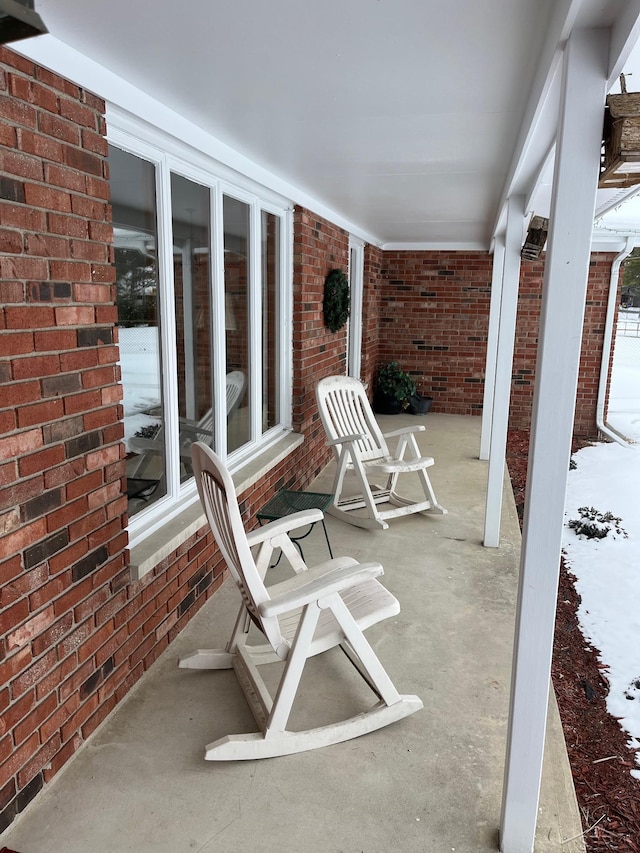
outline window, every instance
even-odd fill
[[[206,441],[234,469],[290,430],[290,369],[283,369],[290,359],[288,310],[291,288],[289,277],[291,216],[284,206],[246,186],[235,186],[215,173],[215,162],[194,164],[139,141],[126,139],[116,132],[109,149],[119,335],[122,374],[130,534],[133,544],[197,498],[189,452],[194,440]]]
[[[123,396],[125,441],[130,450],[131,462],[127,468],[128,480],[129,510],[132,515],[145,504],[154,502],[166,494],[166,482],[163,453],[145,453],[143,448],[161,447],[164,428],[162,397],[162,355],[160,345],[160,329],[161,317],[158,282],[155,168],[153,164],[131,154],[112,148],[110,152],[110,160],[117,303]]]

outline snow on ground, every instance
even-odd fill
[[[144,426],[158,426],[159,420],[144,413],[158,406],[161,400],[159,359],[158,354],[158,327],[135,327],[131,328],[119,327],[120,363],[124,393],[123,401],[124,413],[125,443]]]
[[[568,567],[577,578],[575,586],[582,600],[577,615],[584,637],[599,653],[599,660],[608,667],[605,674],[610,684],[606,707],[611,715],[620,719],[620,724],[629,735],[631,747],[640,747],[640,502],[637,497],[640,480],[640,447],[624,447],[616,443],[601,443],[580,450],[574,456],[577,467],[569,472],[565,510],[565,527],[563,545]],[[613,525],[605,539],[592,539],[578,535],[567,526],[571,519],[580,519],[579,507],[593,507],[602,513],[609,512],[621,519],[620,525],[628,537],[616,532]],[[631,774],[640,779],[640,770],[633,770]]]
[[[619,319],[619,328],[615,343],[607,417],[607,423],[614,429],[632,441],[640,442],[640,318],[636,309],[632,312],[627,312],[630,319],[626,320]]]
[[[568,474],[563,547],[569,569],[576,577],[576,588],[582,600],[577,617],[584,637],[597,650],[610,686],[607,702],[608,713],[620,720],[620,725],[629,735],[631,748],[640,748],[640,501],[638,497],[640,486],[640,444],[624,446],[617,443],[600,443],[578,451],[573,457],[577,467]],[[607,421],[633,441],[640,441],[640,338],[629,344],[625,338],[620,348],[620,337],[616,344],[616,356],[612,373],[612,404]],[[592,507],[601,513],[609,513],[620,519],[621,532],[616,532],[613,522],[606,537],[600,539],[577,535],[569,526],[570,520],[581,520],[580,507]],[[640,769],[633,769],[631,774],[640,780]],[[636,760],[640,768],[640,752]]]

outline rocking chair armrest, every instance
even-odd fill
[[[297,512],[272,521],[246,534],[249,547],[257,545],[275,536],[312,524],[322,520],[324,515],[321,509],[310,509]]]
[[[383,574],[383,566],[378,563],[360,563],[349,561],[349,563],[331,567],[326,564],[310,569],[306,572],[268,588],[271,599],[259,605],[260,614],[265,618],[276,617],[316,601],[328,595],[337,593],[365,580],[371,579]]]
[[[333,446],[346,443],[351,443],[362,440],[366,437],[361,434],[348,434],[350,435],[341,436],[335,439],[328,439],[328,446]]]
[[[402,427],[383,434],[385,438],[390,438],[398,436],[405,434],[420,432],[425,430],[425,426],[421,424],[411,425],[413,426]]]

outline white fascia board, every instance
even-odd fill
[[[524,112],[523,119],[504,187],[496,212],[494,235],[504,229],[504,210],[507,199],[516,191],[530,195],[533,191],[533,186],[519,186],[518,181],[522,179],[522,174],[525,162],[534,173],[539,173],[549,149],[549,140],[543,140],[535,145],[540,126],[544,124],[544,115],[549,108],[553,109],[554,126],[557,118],[558,88],[556,79],[559,71],[562,54],[561,49],[564,42],[568,37],[580,11],[582,0],[561,0],[553,4],[545,42],[541,51],[531,92]],[[542,151],[536,150],[542,143]]]
[[[614,22],[612,29],[609,62],[609,88],[617,81],[630,55],[640,38],[640,0],[627,0],[621,6],[620,11]]]
[[[380,240],[319,200],[242,154],[95,61],[50,35],[43,35],[11,46],[12,50],[89,90],[107,102],[171,136],[181,140],[188,139],[190,146],[227,167],[289,200],[306,208],[335,225],[373,245],[380,246]]]
[[[550,124],[555,127],[559,105],[558,74],[563,47],[573,28],[580,23],[579,18],[583,11],[583,0],[563,0],[554,4],[544,47],[541,52],[534,83],[527,106],[505,186],[497,212],[494,234],[500,233],[504,228],[504,202],[513,192],[524,192],[528,197],[530,203],[535,196],[537,183],[544,180],[549,157],[553,152],[549,145],[548,133]],[[612,27],[610,62],[610,86],[616,81],[623,67],[640,36],[640,0],[631,0],[622,4]],[[529,179],[525,176],[533,174],[530,185],[524,185]]]
[[[489,243],[482,241],[462,241],[460,242],[392,242],[382,243],[379,247],[384,251],[476,251],[489,252]]]
[[[628,188],[623,188],[610,197],[596,208],[595,215],[596,220],[602,217],[611,211],[617,208],[622,204],[632,198],[640,192],[640,185]]]
[[[637,229],[632,229],[616,231],[612,231],[607,229],[594,229],[592,236],[591,252],[618,252],[623,250],[627,246],[629,239],[636,245],[640,245],[640,227]]]

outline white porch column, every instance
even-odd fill
[[[507,219],[504,243],[504,260],[496,356],[495,376],[489,445],[489,463],[484,536],[484,545],[488,547],[498,547],[499,543],[505,458],[517,309],[524,216],[524,196],[511,196],[507,203]]]
[[[500,838],[502,853],[531,853],[534,842],[543,756],[567,474],[569,465],[578,372],[605,99],[609,30],[574,30],[565,49],[549,236],[544,280],[526,500],[521,557],[508,738]]]
[[[493,416],[494,396],[500,314],[500,308],[502,293],[502,286],[504,271],[505,241],[504,234],[495,237],[494,246],[491,291],[487,344],[481,432],[479,459],[488,461],[490,452],[490,444]]]

